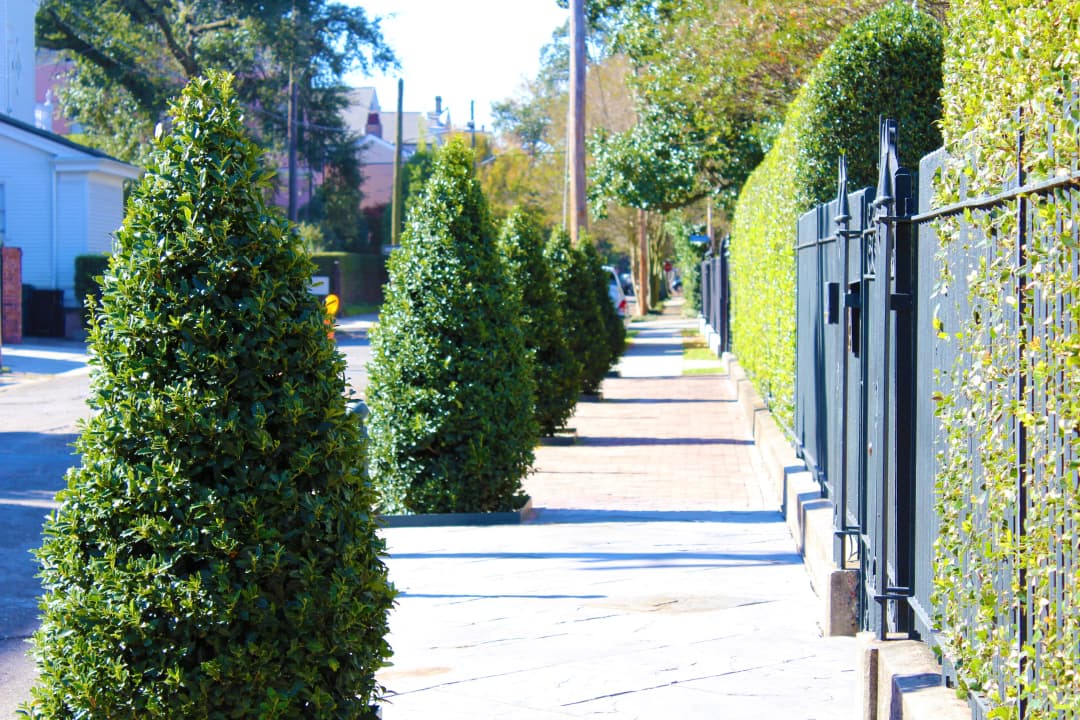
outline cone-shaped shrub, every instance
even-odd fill
[[[473,171],[473,153],[460,142],[452,142],[440,152],[433,173],[409,218],[400,249],[390,258],[388,288],[377,331],[373,334],[367,398],[369,407],[370,467],[385,511],[414,513],[507,511],[520,508],[526,500],[520,482],[531,466],[538,431],[534,416],[532,366],[519,322],[522,312],[520,295],[509,282],[499,258],[487,205]]]
[[[365,476],[359,422],[346,414],[342,359],[326,335],[323,310],[307,289],[312,268],[284,218],[263,203],[268,179],[257,148],[248,141],[229,75],[193,80],[173,108],[174,130],[160,139],[147,172],[129,203],[90,332],[93,372],[90,405],[98,411],[83,427],[77,445],[83,465],[71,470],[39,552],[44,590],[41,627],[34,639],[40,677],[27,712],[36,718],[365,718],[378,691],[374,674],[388,656],[386,615],[393,599],[370,510],[375,493]]]
[[[609,356],[602,310],[594,291],[594,280],[587,259],[581,250],[572,247],[568,234],[562,229],[555,229],[545,249],[545,256],[553,273],[554,285],[565,312],[566,324],[571,331],[570,343],[571,351],[583,367],[579,391],[590,394],[598,393],[603,379],[610,367]],[[605,291],[605,302],[610,303]]]
[[[581,364],[571,351],[569,333],[564,316],[563,304],[558,299],[550,267],[544,257],[544,236],[537,213],[517,207],[502,225],[499,247],[511,282],[520,291],[523,305],[521,320],[527,349],[532,352],[536,385],[536,418],[542,434],[551,435],[564,425],[574,410],[581,384]]]
[[[612,302],[609,289],[612,279],[611,273],[604,269],[601,258],[594,245],[588,241],[583,243],[581,248],[591,282],[591,291],[599,308],[604,331],[607,355],[607,365],[604,370],[604,374],[616,365],[625,348],[626,342],[626,329]]]

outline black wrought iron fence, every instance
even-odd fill
[[[1021,720],[1032,703],[1041,704],[1039,717],[1068,717],[1038,693],[1066,657],[1076,659],[1075,641],[1080,511],[1061,496],[1076,498],[1080,427],[1066,427],[1079,413],[1062,406],[1075,394],[1068,362],[1055,360],[1051,349],[1076,340],[1080,314],[1080,175],[1076,167],[1039,182],[1027,182],[1022,165],[1007,188],[991,197],[965,198],[947,207],[933,208],[930,180],[948,161],[944,150],[923,157],[916,176],[897,163],[895,123],[883,122],[879,186],[848,193],[842,164],[837,199],[805,214],[798,223],[797,258],[796,445],[835,507],[835,561],[861,569],[860,620],[863,629],[906,633],[936,645],[948,635],[970,665],[989,657],[983,687],[997,687],[998,704],[1014,705]],[[950,551],[961,586],[954,596],[934,594],[934,561],[948,565]],[[944,424],[945,412],[986,423],[962,432]],[[955,513],[942,518],[957,484],[964,488]],[[975,692],[972,702],[974,718],[989,712],[989,704]],[[955,239],[944,245],[939,239],[940,223],[950,222]],[[1002,283],[1001,303],[987,295],[994,282]],[[993,388],[972,374],[982,366]],[[1067,506],[1055,515],[1045,509],[1056,502]],[[955,675],[946,652],[946,675]],[[953,626],[936,627],[941,616]],[[943,491],[943,476],[955,486]],[[1037,562],[1024,553],[1042,553]]]
[[[720,242],[719,251],[715,254],[710,252],[703,261],[701,267],[701,287],[702,313],[709,332],[717,336],[719,352],[730,351],[730,308],[731,298],[729,269],[728,238],[726,237]]]

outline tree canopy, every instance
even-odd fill
[[[286,135],[290,72],[298,88],[298,151],[311,167],[330,168],[340,176],[355,175],[355,153],[345,152],[353,143],[339,114],[346,102],[341,77],[350,70],[384,69],[396,65],[396,58],[383,39],[378,18],[369,17],[362,8],[326,0],[210,0],[190,3],[167,0],[43,0],[36,17],[36,45],[64,53],[76,66],[59,98],[65,115],[83,128],[86,142],[124,160],[145,164],[156,123],[166,119],[168,103],[189,80],[211,69],[227,70],[236,76],[236,91],[262,146],[282,150]]]

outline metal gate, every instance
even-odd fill
[[[914,630],[910,607],[914,570],[915,451],[913,434],[915,406],[915,317],[917,238],[910,229],[914,210],[912,174],[898,163],[896,121],[884,120],[881,125],[878,187],[848,193],[845,164],[841,158],[837,199],[808,212],[800,219],[797,250],[798,302],[796,433],[800,453],[834,503],[835,559],[839,567],[859,567],[863,587],[859,599],[860,625],[884,634]]]

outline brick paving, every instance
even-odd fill
[[[573,446],[544,446],[537,450],[536,469],[525,484],[537,508],[675,511],[717,509],[762,509],[764,504],[756,474],[755,449],[734,402],[734,390],[726,376],[702,375],[676,378],[611,378],[604,382],[602,403],[581,403],[572,422],[578,438]]]

